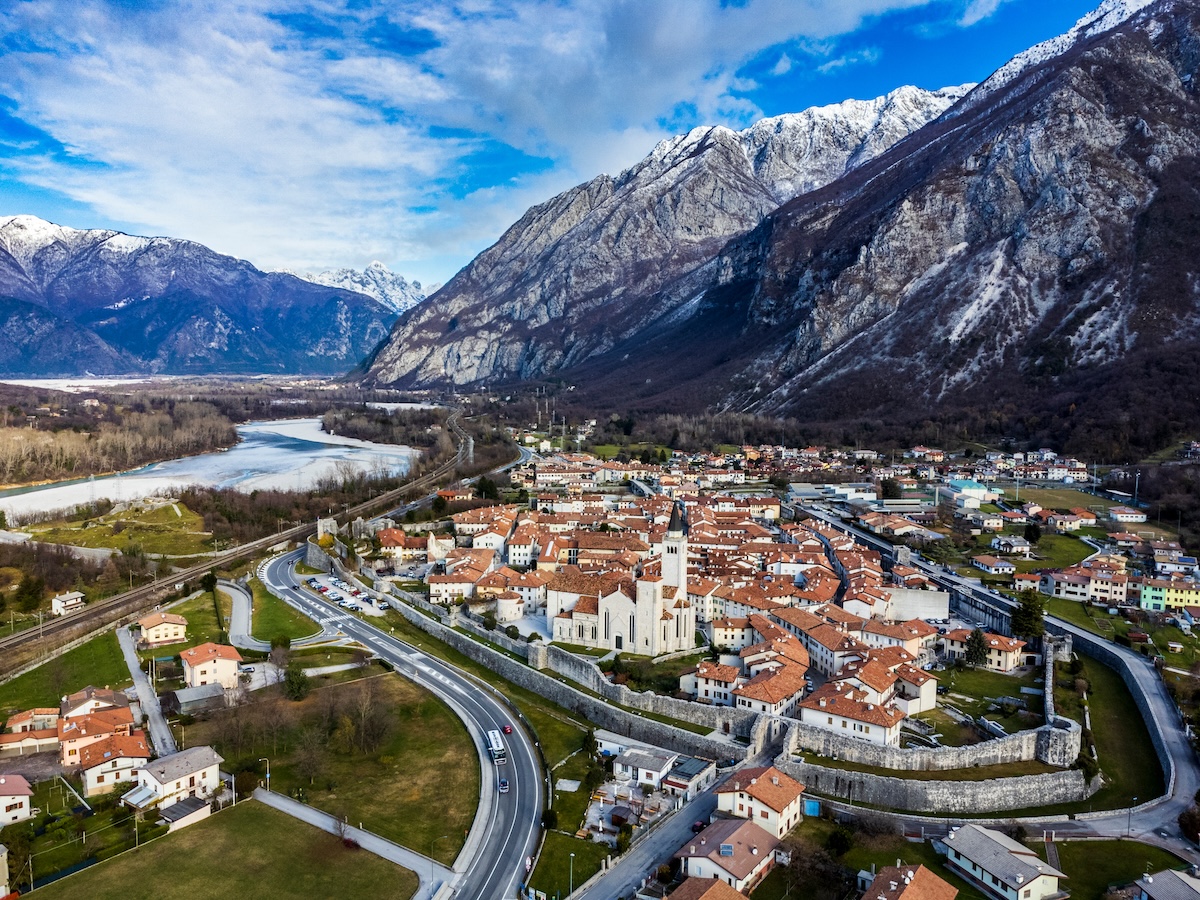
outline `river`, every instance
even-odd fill
[[[418,451],[405,447],[365,441],[322,433],[318,417],[254,422],[236,427],[242,441],[228,450],[164,461],[119,474],[0,491],[0,508],[13,518],[33,512],[65,510],[103,498],[119,502],[158,494],[171,493],[189,485],[237,489],[246,493],[255,490],[307,490],[327,476],[340,477],[342,472],[376,472],[394,475],[405,473]]]

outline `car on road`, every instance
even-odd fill
[[[707,827],[706,823],[700,820],[697,820],[692,824],[691,829],[693,833],[700,833]]]
[[[513,730],[511,724],[505,724],[503,727],[503,732],[506,734],[512,734]]]
[[[509,793],[509,781],[505,778],[501,778],[498,783],[499,793]]]

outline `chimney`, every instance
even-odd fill
[[[780,785],[779,784],[779,780],[778,776],[772,776],[772,784],[776,786]]]

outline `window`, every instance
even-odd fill
[[[101,775],[98,775],[96,780],[97,784],[103,784],[105,780],[105,776],[103,774],[99,774]]]
[[[759,814],[760,818],[764,819],[768,818],[768,814],[766,810],[761,810]]]
[[[5,807],[5,812],[11,812],[20,809],[21,803],[17,803],[11,804]]]

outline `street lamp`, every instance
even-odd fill
[[[1127,839],[1131,833],[1131,820],[1132,808],[1136,805],[1138,800],[1137,796],[1132,797],[1132,804],[1127,810]]]
[[[436,842],[441,839],[450,837],[450,835],[446,834],[434,838],[431,842],[430,861],[431,866],[430,871],[430,887],[431,897],[433,892],[434,870],[436,863],[433,857],[435,850]]]
[[[573,864],[575,853],[571,851],[570,857],[569,894],[573,894]]]
[[[270,793],[270,779],[271,775],[270,770],[270,762],[268,758],[259,758],[259,761],[262,761],[266,763],[266,790]]]

